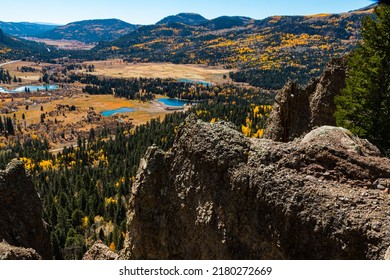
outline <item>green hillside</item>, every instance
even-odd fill
[[[36,37],[57,40],[65,39],[68,40],[75,40],[87,43],[90,43],[102,41],[109,41],[117,39],[135,30],[138,27],[136,26],[117,19],[104,19],[100,20],[89,20],[70,23],[66,25],[58,27],[53,30],[43,33]]]
[[[196,25],[204,22],[208,20],[202,16],[198,14],[190,13],[180,13],[180,14],[169,16],[163,19],[156,23],[157,24],[161,24],[178,23],[182,23],[190,25]]]
[[[135,31],[112,42],[100,44],[93,50],[93,56],[122,57],[129,61],[188,63],[195,63],[213,65],[224,65],[228,68],[238,68],[240,71],[231,75],[235,80],[241,82],[248,82],[254,85],[272,89],[279,88],[289,79],[298,79],[303,83],[320,73],[329,58],[344,55],[355,47],[360,38],[359,32],[362,18],[371,14],[372,9],[340,14],[324,14],[308,16],[276,16],[267,18],[263,20],[256,20],[239,17],[223,17],[205,22],[199,25],[193,26],[180,23],[170,23],[161,25],[143,26]]]
[[[0,28],[0,61],[6,59],[21,59],[30,56],[34,56],[45,59],[61,54],[61,52],[53,48],[42,43],[38,43],[18,38],[5,34]]]
[[[1,22],[0,20],[0,27],[4,32],[13,36],[20,37],[34,37],[44,32],[46,32],[54,29],[59,25],[41,24],[25,22]]]

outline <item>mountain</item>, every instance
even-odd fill
[[[66,25],[58,27],[53,30],[40,34],[35,37],[41,38],[57,40],[65,39],[68,40],[75,40],[80,41],[86,43],[92,43],[102,41],[111,41],[119,38],[137,29],[137,26],[125,22],[117,19],[104,19],[100,20],[90,20],[75,22],[70,23]]]
[[[34,37],[44,32],[46,32],[54,29],[60,25],[46,24],[37,23],[21,22],[1,22],[0,20],[0,27],[4,32],[13,36],[20,37]]]
[[[331,57],[343,56],[352,50],[360,39],[361,20],[368,15],[373,15],[371,10],[336,14],[322,14],[307,16],[275,16],[260,20],[254,20],[243,17],[222,17],[204,22],[197,25],[188,25],[181,23],[170,23],[159,25],[144,26],[114,41],[98,45],[91,53],[93,58],[121,56],[130,61],[187,63],[217,65],[223,65],[228,68],[236,68],[240,71],[231,73],[231,77],[238,82],[243,82],[268,89],[280,89],[289,80],[297,80],[301,83],[306,83],[314,76],[319,75]]]
[[[180,14],[169,16],[163,19],[156,23],[157,25],[162,24],[177,23],[181,23],[189,25],[197,25],[206,21],[208,20],[202,16],[198,14],[192,13],[180,13]]]
[[[6,34],[0,29],[0,60],[5,58],[12,59],[20,59],[24,57],[33,55],[38,56],[44,58],[50,57],[58,53],[58,51],[42,43],[38,43],[11,36]]]
[[[207,28],[211,30],[215,30],[226,29],[237,27],[242,27],[248,25],[252,19],[247,17],[233,16],[235,17],[223,16],[217,18],[200,23],[199,25]]]
[[[377,5],[377,3],[373,3],[375,4],[372,4],[362,8],[350,11],[351,12],[361,12],[361,11],[365,12],[369,11],[373,11],[373,10]]]

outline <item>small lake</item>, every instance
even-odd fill
[[[45,85],[39,86],[27,85],[29,86],[25,86],[19,87],[13,90],[11,90],[11,93],[17,93],[26,92],[26,90],[29,90],[31,92],[43,91],[56,90],[58,89],[58,85]]]
[[[163,103],[165,105],[172,107],[182,107],[186,105],[187,104],[191,103],[191,101],[178,99],[168,98],[159,98],[161,99],[157,99],[157,101]]]
[[[135,110],[134,108],[126,107],[122,107],[122,108],[111,110],[109,110],[101,112],[101,115],[105,117],[109,117],[115,115],[115,114],[126,113],[135,112]]]
[[[205,86],[210,86],[214,85],[210,82],[202,81],[198,80],[184,79],[178,79],[178,82],[181,83],[188,83],[197,84],[201,84]]]

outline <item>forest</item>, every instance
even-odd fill
[[[181,94],[193,100],[204,99],[187,112],[172,113],[166,116],[164,120],[154,119],[143,125],[135,127],[129,124],[118,124],[116,129],[91,130],[88,137],[78,137],[77,145],[66,148],[57,154],[51,154],[48,139],[28,138],[23,143],[19,141],[2,148],[0,152],[0,168],[4,168],[11,158],[19,158],[31,174],[35,185],[43,201],[44,219],[50,224],[55,259],[81,259],[86,250],[97,240],[101,240],[114,251],[122,249],[126,228],[126,212],[129,195],[140,161],[148,147],[154,144],[165,150],[171,148],[180,125],[189,114],[195,114],[200,118],[212,123],[218,121],[229,121],[235,124],[238,130],[250,137],[261,137],[267,116],[271,109],[274,95],[255,88],[244,88],[232,85],[207,87],[202,85],[189,84],[159,79],[113,79],[101,80],[91,75],[73,76],[72,79],[87,79],[92,90],[93,86],[109,89],[124,87],[123,92],[128,92],[125,88],[133,87],[134,91],[159,92],[171,92],[172,97]],[[11,117],[0,121],[0,135],[12,134],[8,127],[13,127]],[[102,91],[95,94],[113,94],[109,91]],[[125,98],[133,98],[130,94]]]

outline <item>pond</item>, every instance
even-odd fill
[[[110,110],[105,111],[101,112],[101,115],[105,117],[109,117],[115,115],[115,114],[126,113],[135,112],[135,110],[134,108],[126,107],[122,107],[122,108]]]
[[[168,98],[160,98],[156,100],[168,106],[173,107],[182,107],[186,105],[187,104],[191,103],[191,101],[178,99]]]
[[[201,84],[205,86],[210,86],[214,85],[210,82],[203,81],[199,80],[183,79],[178,79],[178,82],[181,83],[188,83],[197,84]]]
[[[52,90],[56,90],[58,89],[58,85],[46,85],[38,86],[29,85],[25,86],[19,87],[13,90],[11,90],[11,93],[18,93],[25,92],[28,90],[31,92],[43,91]]]

